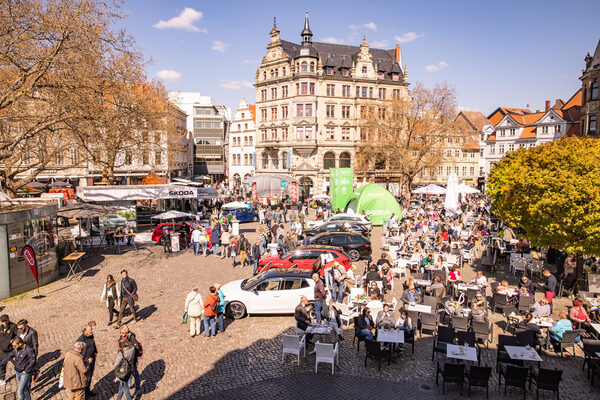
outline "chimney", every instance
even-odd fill
[[[548,111],[550,108],[550,102],[551,101],[547,100],[545,102],[545,111]]]
[[[398,62],[400,61],[400,48],[399,44],[396,44],[395,53],[395,61]]]

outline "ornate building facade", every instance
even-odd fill
[[[353,167],[354,154],[361,137],[358,121],[366,110],[391,99],[408,97],[408,84],[406,68],[402,69],[401,47],[389,50],[371,49],[364,37],[360,46],[352,46],[313,42],[307,13],[301,34],[302,42],[298,44],[282,40],[275,24],[272,28],[266,54],[257,70],[255,79],[257,112],[256,123],[256,173],[288,174],[300,180],[301,195],[305,197],[326,191],[325,183],[329,175],[329,167]]]
[[[582,70],[582,76],[579,78],[582,82],[582,96],[581,129],[581,135],[600,137],[600,128],[598,124],[600,116],[600,62],[600,41],[599,41],[593,56],[588,53],[585,59],[585,69]]]
[[[229,182],[235,187],[240,187],[242,183],[243,179],[254,175],[255,171],[256,154],[255,147],[256,135],[255,122],[256,106],[248,104],[243,95],[231,123],[229,133],[229,155],[228,160],[229,166],[228,170]]]

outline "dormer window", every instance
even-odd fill
[[[304,60],[301,64],[301,71],[303,72],[307,72],[308,70],[308,63],[305,61]]]
[[[378,74],[378,79],[380,79],[380,80],[385,78],[385,75],[383,71],[379,71]]]
[[[342,68],[341,70],[342,76],[349,76],[349,69],[347,68]]]
[[[333,75],[334,73],[333,67],[327,67],[326,70],[326,74],[329,75]]]
[[[368,67],[364,66],[362,68],[362,74],[365,75],[367,74],[367,68]]]
[[[315,64],[316,63],[312,62],[310,64],[310,72],[315,72]]]
[[[392,76],[392,80],[394,81],[398,81],[399,79],[399,74],[397,73],[393,73]]]

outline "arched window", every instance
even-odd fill
[[[263,169],[267,169],[268,167],[268,155],[265,151],[262,156],[262,167]]]
[[[367,74],[367,67],[365,66],[362,67],[362,72],[363,74]]]
[[[350,168],[351,166],[351,156],[349,152],[343,152],[340,154],[339,161],[339,167],[342,168]]]
[[[249,154],[249,164],[247,165],[253,166],[253,155],[251,154]]]
[[[310,72],[314,72],[315,70],[315,64],[316,63],[312,62],[310,64]]]
[[[242,113],[241,115],[242,119],[245,119],[245,113]]]
[[[282,167],[283,169],[287,169],[290,167],[287,164],[287,152],[282,152],[281,155],[282,163]]]
[[[266,80],[267,79],[267,75],[266,71],[263,71],[263,80]]]
[[[279,70],[277,69],[275,69],[275,77],[277,78],[279,75]]]
[[[273,68],[272,70],[271,68],[270,73],[271,78],[274,78],[275,77],[274,72]]]
[[[303,72],[307,72],[308,70],[308,63],[305,61],[304,60],[301,64],[301,71]]]
[[[248,124],[246,124],[248,123],[244,124],[244,130],[248,130]]]
[[[335,168],[336,160],[335,154],[332,152],[327,152],[324,154],[323,161],[323,165],[324,169],[328,170],[330,168]]]
[[[591,88],[590,99],[593,100],[598,100],[599,96],[599,83],[596,81],[592,83]]]
[[[248,155],[246,154],[244,154],[244,165],[248,165]]]
[[[282,76],[286,76],[286,67],[283,67],[282,70]]]
[[[272,164],[275,169],[277,169],[279,168],[279,161],[277,152],[274,152],[271,154]]]
[[[241,130],[241,124],[239,124],[238,123],[237,128],[238,131]]]

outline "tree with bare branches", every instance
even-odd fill
[[[425,169],[433,169],[448,161],[448,155],[442,151],[446,144],[463,136],[463,130],[456,126],[455,117],[457,113],[455,90],[446,84],[439,84],[430,90],[418,82],[410,93],[410,98],[403,98],[380,102],[378,107],[362,108],[359,124],[361,132],[361,140],[356,153],[356,169],[363,172],[368,176],[384,177],[399,183],[404,193],[408,194],[416,175]]]

